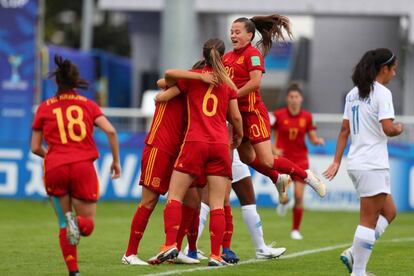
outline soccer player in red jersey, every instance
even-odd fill
[[[55,63],[57,67],[50,76],[54,76],[58,87],[58,91],[55,96],[48,99],[38,106],[32,127],[32,135],[31,148],[33,153],[44,158],[44,179],[46,191],[50,198],[59,221],[59,241],[62,253],[70,275],[79,275],[77,259],[77,245],[81,236],[89,236],[93,231],[96,212],[96,202],[99,196],[99,183],[93,163],[98,157],[98,152],[92,135],[95,124],[106,133],[112,153],[113,159],[111,166],[112,179],[119,178],[121,171],[119,161],[119,149],[116,131],[104,115],[96,103],[78,94],[74,88],[88,88],[88,83],[80,78],[78,69],[71,61],[55,55]],[[48,146],[46,150],[42,145],[43,138]],[[75,210],[76,216],[72,211],[72,206]]]
[[[310,142],[315,145],[324,145],[324,139],[316,135],[316,126],[313,122],[311,113],[301,108],[303,99],[302,92],[299,86],[294,83],[288,89],[286,99],[287,107],[279,109],[273,112],[275,121],[272,127],[275,140],[275,151],[279,156],[283,156],[290,160],[305,170],[309,169],[308,151],[305,142],[306,135],[308,135]],[[295,182],[294,195],[293,222],[291,236],[292,239],[300,240],[303,238],[299,231],[304,209],[303,201],[304,187],[303,181],[299,180]],[[278,209],[279,213],[284,213],[286,208],[286,204],[279,204]]]
[[[194,179],[204,173],[207,177],[209,191],[211,252],[209,266],[219,266],[228,264],[220,256],[220,249],[225,229],[225,223],[223,205],[226,191],[231,174],[231,163],[226,122],[227,113],[235,129],[235,133],[232,147],[236,147],[240,144],[242,135],[242,126],[241,117],[237,105],[237,94],[230,86],[236,87],[229,78],[221,61],[221,57],[224,53],[224,43],[218,39],[210,39],[204,44],[203,53],[206,65],[203,69],[191,72],[179,70],[167,70],[166,75],[167,84],[171,86],[176,84],[181,92],[187,94],[188,127],[180,153],[176,161],[174,170],[171,179],[167,202],[164,212],[164,221],[166,240],[159,254],[148,261],[153,264],[157,264],[172,258],[178,254],[176,246],[178,228],[182,219],[181,215],[182,201],[186,191]],[[218,85],[208,85],[200,81],[188,79],[198,72],[213,72],[218,80]]]
[[[278,190],[280,202],[287,201],[287,192],[286,188],[290,179],[279,179],[278,171],[291,175],[294,180],[299,179],[309,184],[322,198],[326,193],[326,189],[323,183],[310,171],[306,171],[283,157],[273,156],[270,138],[270,123],[267,109],[261,99],[259,91],[262,75],[265,71],[263,55],[267,54],[271,48],[273,38],[283,39],[284,29],[291,36],[289,19],[279,15],[271,15],[269,16],[256,16],[250,19],[246,18],[238,18],[232,24],[230,37],[233,45],[233,51],[227,52],[223,58],[229,77],[235,82],[238,89],[239,108],[243,118],[243,126],[244,134],[243,141],[238,150],[241,160],[259,172],[271,178]],[[238,194],[244,193],[248,201],[254,201],[252,193],[247,192],[253,190],[240,185],[235,188],[241,190]],[[258,43],[262,50],[263,54],[255,47],[250,44],[254,38],[256,30],[262,35]]]

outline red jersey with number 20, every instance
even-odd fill
[[[262,55],[258,49],[254,47],[250,44],[240,49],[236,49],[232,51],[225,54],[223,58],[223,62],[226,68],[228,74],[238,88],[243,87],[250,79],[250,72],[255,70],[259,70],[265,72],[264,64],[264,60]],[[247,95],[238,99],[238,105],[241,112],[252,112],[257,107],[257,103],[262,101],[260,96],[259,89],[258,90],[251,92]]]
[[[293,161],[302,161],[302,159],[307,159],[308,151],[305,142],[305,136],[310,131],[316,129],[316,125],[313,122],[311,113],[301,109],[298,115],[291,115],[287,108],[283,108],[272,112],[275,118],[275,122],[272,127],[277,131],[276,143],[276,147],[283,150],[283,156]]]
[[[207,84],[198,80],[193,80],[181,79],[177,82],[177,86],[181,92],[187,94],[187,101],[188,123],[187,132],[185,137],[185,141],[195,141],[209,143],[229,144],[228,133],[226,123],[226,118],[229,101],[233,99],[237,99],[237,92],[224,84],[220,84],[216,86]],[[212,67],[204,67],[206,68],[191,71],[200,73],[203,72],[212,72]]]
[[[76,91],[67,91],[46,100],[37,109],[33,124],[32,129],[41,131],[45,140],[48,145],[48,149],[45,158],[45,171],[50,170],[61,165],[90,159],[93,160],[97,159],[99,155],[93,137],[94,120],[103,114],[97,104],[83,96],[78,95]]]

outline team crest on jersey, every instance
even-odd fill
[[[157,177],[154,177],[152,180],[151,185],[152,187],[157,188],[160,186],[161,179]]]
[[[306,125],[306,119],[302,118],[300,118],[299,121],[299,126],[301,127],[305,127]]]
[[[244,56],[240,56],[236,62],[236,64],[243,64],[244,62]]]
[[[288,119],[285,119],[283,122],[284,125],[288,125],[289,123]]]

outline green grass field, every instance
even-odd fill
[[[95,231],[91,237],[82,239],[78,248],[79,267],[83,275],[142,275],[149,274],[156,275],[163,272],[175,272],[201,268],[191,273],[198,275],[346,275],[346,270],[339,260],[339,255],[343,248],[352,242],[353,235],[358,219],[358,213],[342,212],[305,212],[302,228],[303,241],[294,241],[290,239],[291,213],[283,218],[278,217],[274,209],[259,209],[263,223],[266,242],[276,241],[278,246],[284,246],[289,248],[283,259],[256,262],[251,240],[241,217],[240,208],[233,208],[235,228],[232,246],[233,250],[238,253],[242,260],[242,264],[217,270],[205,270],[207,261],[195,266],[165,264],[158,266],[139,267],[122,265],[120,261],[126,247],[129,234],[130,221],[137,205],[132,203],[107,202],[99,204]],[[59,249],[57,221],[49,202],[22,201],[0,199],[0,275],[67,275],[66,269]],[[414,275],[414,213],[401,213],[375,246],[368,269],[377,275]],[[156,207],[140,246],[139,257],[146,259],[157,253],[164,239],[162,214],[163,205]],[[200,242],[200,249],[209,252],[208,231],[205,231]],[[323,247],[328,250],[319,252]]]

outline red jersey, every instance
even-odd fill
[[[299,161],[302,159],[307,159],[308,151],[305,142],[305,136],[310,131],[317,128],[313,122],[311,113],[301,109],[298,115],[292,116],[287,108],[282,108],[273,112],[275,118],[275,122],[272,127],[277,131],[276,143],[276,147],[283,149],[283,156],[293,161]]]
[[[181,94],[167,102],[157,103],[151,127],[149,132],[145,139],[145,143],[160,149],[171,155],[177,156],[184,137],[186,122],[186,112],[185,95]]]
[[[41,131],[45,140],[48,145],[48,149],[45,158],[45,171],[66,164],[90,159],[94,160],[98,158],[98,152],[93,137],[94,122],[96,118],[103,115],[97,104],[83,96],[78,95],[76,91],[68,91],[45,100],[37,109],[33,124],[32,129]]]
[[[187,105],[188,121],[187,132],[185,137],[185,141],[196,141],[209,143],[229,144],[228,132],[226,124],[226,118],[229,101],[233,99],[237,99],[237,93],[225,84],[221,84],[217,86],[207,84],[201,81],[195,80],[180,79],[177,83],[177,86],[181,92],[187,94]],[[201,73],[201,72],[212,71],[211,67],[206,66],[205,68],[191,71]]]
[[[223,62],[226,68],[228,74],[238,88],[242,87],[251,79],[249,74],[251,71],[258,70],[265,72],[264,65],[264,60],[262,55],[258,49],[254,47],[250,44],[249,44],[243,48],[234,50],[225,54],[223,58]],[[260,95],[259,90],[251,92],[247,95],[238,99],[239,108],[241,112],[252,112],[256,107],[258,102],[262,102]]]

